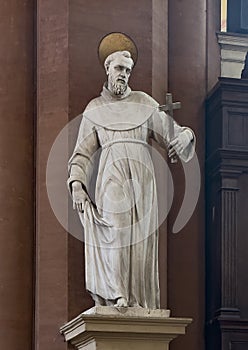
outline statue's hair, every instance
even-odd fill
[[[112,61],[116,59],[117,57],[121,55],[122,56],[126,58],[128,58],[132,60],[132,65],[133,67],[134,63],[132,59],[131,55],[129,51],[117,51],[109,55],[106,59],[104,63],[105,70],[107,71],[107,69]]]

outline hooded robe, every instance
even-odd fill
[[[137,91],[133,91],[128,87],[124,95],[118,96],[113,94],[104,86],[100,97],[93,99],[86,108],[83,114],[76,145],[72,156],[69,162],[69,174],[68,185],[70,189],[73,181],[79,181],[87,194],[91,191],[89,189],[94,163],[94,155],[101,150],[95,187],[95,204],[88,198],[85,204],[84,212],[79,214],[84,229],[85,241],[86,288],[93,296],[97,296],[104,300],[113,302],[122,297],[127,300],[129,306],[140,306],[145,308],[156,309],[160,307],[160,300],[158,266],[158,214],[156,185],[153,165],[148,146],[148,142],[151,137],[161,146],[166,148],[170,142],[168,133],[169,129],[169,115],[159,111],[157,102],[147,94]],[[188,128],[182,127],[174,122],[174,130],[175,136],[186,129],[193,140],[179,157],[186,162],[193,158],[195,141],[192,131]]]

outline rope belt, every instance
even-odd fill
[[[104,149],[113,145],[113,144],[120,143],[131,143],[142,144],[148,146],[148,143],[145,141],[140,140],[136,139],[128,138],[124,138],[122,139],[117,139],[112,141],[106,142],[106,143],[102,145],[102,149]]]

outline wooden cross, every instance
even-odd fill
[[[166,96],[166,105],[163,105],[159,106],[159,110],[161,111],[168,112],[166,113],[170,116],[169,121],[169,139],[171,142],[174,138],[174,126],[173,121],[174,123],[173,116],[173,110],[176,109],[180,109],[181,107],[181,103],[179,102],[173,102],[172,95],[171,93],[167,93]],[[177,159],[175,155],[174,157],[171,158],[171,163],[177,163]]]

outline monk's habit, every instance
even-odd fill
[[[86,288],[94,296],[98,296],[103,300],[113,302],[122,297],[127,300],[129,306],[140,306],[146,308],[156,309],[160,307],[160,301],[158,267],[158,219],[157,194],[154,170],[148,144],[149,139],[153,139],[166,149],[169,143],[169,115],[159,111],[158,104],[153,98],[143,92],[133,91],[128,87],[125,94],[119,97],[113,94],[104,86],[101,96],[92,100],[83,113],[77,141],[73,154],[69,162],[69,177],[68,184],[70,191],[72,181],[80,181],[83,188],[90,197],[93,172],[98,158],[98,165],[93,197],[86,202],[84,212],[79,214],[84,230],[85,244]],[[192,141],[180,156],[183,161],[188,161],[193,157],[195,144],[193,133],[189,128],[182,127],[174,122],[174,130],[175,136],[186,130],[192,134]]]

